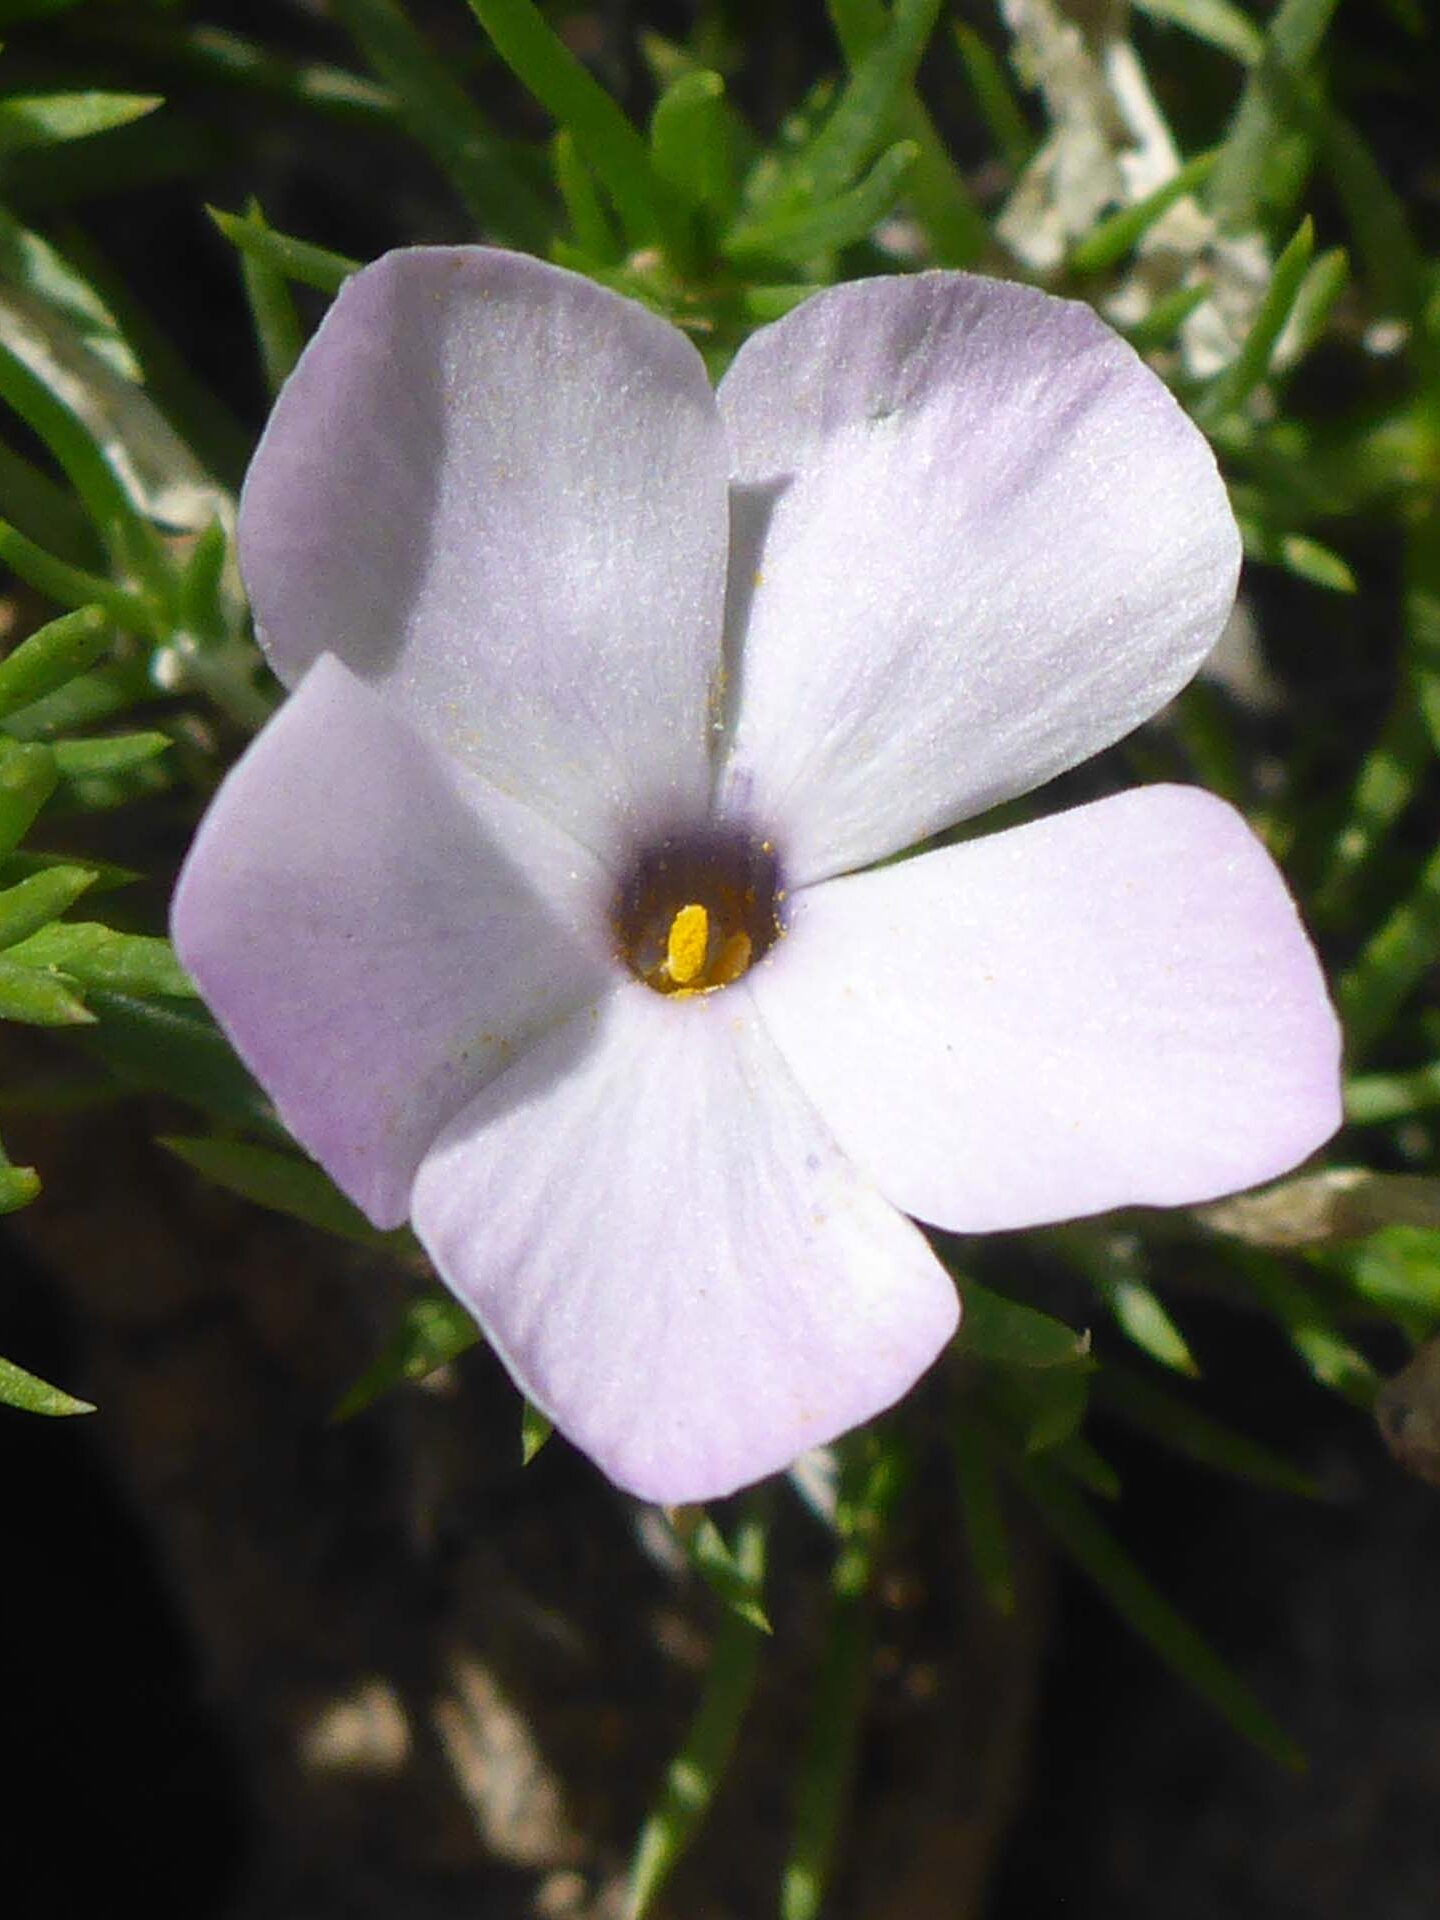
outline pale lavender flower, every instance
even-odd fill
[[[349,281],[279,399],[242,500],[241,559],[270,661],[294,693],[225,782],[190,855],[174,908],[178,950],[292,1132],[380,1227],[407,1219],[531,1400],[622,1486],[669,1503],[726,1494],[888,1406],[932,1363],[958,1321],[954,1286],[909,1217],[963,1233],[1022,1227],[1132,1203],[1193,1203],[1281,1173],[1338,1122],[1337,1030],[1314,959],[1276,869],[1235,812],[1200,791],[1157,785],[890,865],[875,864],[1080,762],[1151,716],[1195,673],[1232,604],[1240,545],[1210,453],[1157,378],[1085,307],[959,273],[877,279],[822,292],[745,345],[715,396],[688,341],[645,310],[562,270],[498,251],[462,249],[397,252]]]

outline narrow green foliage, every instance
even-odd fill
[[[722,221],[729,218],[737,207],[739,194],[731,116],[726,100],[723,78],[717,73],[702,68],[677,77],[663,92],[652,115],[650,139],[655,170],[691,211],[705,211]]]
[[[1318,1498],[1318,1490],[1312,1478],[1270,1449],[1214,1420],[1138,1372],[1108,1363],[1095,1377],[1094,1393],[1105,1410],[1196,1463],[1237,1476],[1245,1481],[1304,1498]]]
[[[1404,573],[1404,613],[1410,677],[1431,748],[1440,755],[1440,472],[1437,476],[1424,512],[1417,514],[1407,530]]]
[[[224,585],[228,554],[228,539],[223,525],[217,518],[199,535],[180,577],[177,598],[178,626],[203,644],[213,645],[222,643],[230,637],[231,626],[224,603]]]
[[[915,143],[905,141],[888,150],[856,187],[823,205],[735,227],[724,242],[724,253],[738,266],[775,259],[800,267],[821,255],[864,240],[893,209],[919,154]]]
[[[1262,1304],[1283,1325],[1292,1345],[1313,1377],[1361,1409],[1369,1411],[1378,1384],[1373,1367],[1341,1332],[1310,1290],[1303,1286],[1281,1262],[1254,1251],[1237,1252],[1233,1258]]]
[[[1091,1274],[1098,1290],[1122,1330],[1133,1343],[1159,1364],[1171,1370],[1194,1377],[1200,1371],[1183,1336],[1160,1299],[1139,1276],[1118,1273],[1100,1274]]]
[[[1210,681],[1197,679],[1178,696],[1172,711],[1176,731],[1200,783],[1243,809],[1251,800],[1251,769],[1233,723],[1232,708],[1223,692]]]
[[[419,1297],[407,1305],[396,1331],[375,1363],[352,1385],[335,1408],[331,1418],[338,1422],[349,1419],[400,1385],[418,1382],[454,1360],[482,1338],[474,1322],[450,1296],[436,1292]]]
[[[990,1604],[1005,1618],[1015,1613],[1016,1597],[1013,1556],[995,1468],[981,1431],[961,1416],[953,1423],[950,1436],[957,1488],[960,1499],[964,1540],[972,1564]]]
[[[1350,281],[1350,260],[1345,249],[1337,247],[1328,250],[1313,260],[1301,280],[1286,324],[1284,342],[1288,364],[1300,364],[1325,335],[1336,304]]]
[[[1348,799],[1343,829],[1329,841],[1327,862],[1314,896],[1314,905],[1328,917],[1334,917],[1346,901],[1354,883],[1389,840],[1395,826],[1415,798],[1435,750],[1425,722],[1407,686],[1394,702],[1375,746],[1365,756]]]
[[[55,922],[40,929],[12,949],[11,957],[28,966],[56,971],[83,990],[96,988],[139,996],[182,998],[195,995],[195,987],[176,959],[169,942],[163,938],[121,932],[96,922]]]
[[[994,146],[1013,175],[1019,173],[1029,161],[1037,144],[1004,66],[980,35],[965,22],[954,22],[953,29],[958,50],[978,106]]]
[[[1147,314],[1126,329],[1126,336],[1137,351],[1146,352],[1169,345],[1185,320],[1210,297],[1210,289],[1202,284],[1184,286],[1157,301]]]
[[[776,211],[823,206],[851,187],[882,148],[889,144],[898,105],[911,83],[938,16],[940,0],[898,0],[886,28],[857,61],[832,111],[792,164],[776,202]]]
[[[526,1399],[522,1404],[521,1439],[522,1466],[529,1466],[553,1434],[553,1423]]]
[[[0,1402],[41,1416],[60,1417],[96,1412],[95,1406],[70,1395],[5,1359],[0,1357]]]
[[[86,1032],[83,1044],[126,1085],[167,1093],[227,1124],[269,1126],[269,1105],[208,1015],[194,1004],[98,989],[89,993],[90,1004],[100,1023]]]
[[[293,61],[237,33],[205,24],[187,28],[173,22],[146,32],[141,22],[128,23],[135,45],[162,47],[168,58],[204,84],[219,82],[254,94],[265,95],[332,118],[391,129],[399,122],[394,98],[390,90],[343,68],[323,63]]]
[[[11,949],[58,917],[94,883],[95,875],[92,870],[76,866],[60,865],[34,875],[0,892],[0,949]]]
[[[55,690],[98,660],[110,641],[109,620],[102,609],[91,605],[52,621],[30,636],[0,662],[0,718]]]
[[[1129,254],[1148,230],[1178,201],[1196,192],[1209,177],[1220,157],[1217,150],[1201,153],[1182,165],[1170,179],[1143,199],[1102,220],[1072,249],[1068,264],[1072,271],[1087,273],[1107,271]]]
[[[1266,31],[1259,59],[1252,69],[1210,186],[1210,208],[1227,232],[1260,224],[1264,214],[1283,219],[1302,189],[1310,165],[1311,141],[1298,125],[1306,75],[1322,41],[1338,0],[1282,0]]]
[[[1337,997],[1354,1059],[1360,1059],[1391,1024],[1394,1017],[1440,958],[1440,852],[1439,848],[1429,858],[1410,892],[1396,905],[1337,983]]]
[[[960,1338],[964,1352],[978,1359],[1023,1368],[1078,1367],[1088,1363],[1089,1339],[1049,1315],[985,1288],[966,1276],[961,1281],[964,1314]]]
[[[92,91],[0,97],[0,157],[26,148],[45,147],[94,135],[130,123],[154,111],[162,102],[159,97]]]
[[[364,1246],[398,1244],[398,1238],[375,1229],[314,1162],[246,1142],[214,1138],[169,1136],[161,1143],[208,1179],[251,1202]]]
[[[608,266],[616,264],[621,258],[621,246],[596,187],[592,174],[569,131],[563,128],[554,135],[551,151],[554,176],[580,253],[595,263]]]
[[[41,439],[64,472],[85,507],[99,537],[126,581],[146,588],[163,598],[170,583],[170,567],[158,534],[135,507],[91,429],[60,394],[49,387],[43,377],[0,342],[0,396]],[[105,605],[106,597],[88,592],[82,599]]]
[[[92,605],[100,607],[116,625],[133,632],[154,632],[157,623],[153,612],[139,596],[118,588],[102,577],[75,567],[47,552],[7,522],[0,519],[0,562],[53,602],[77,609]]]
[[[106,721],[126,711],[137,699],[148,697],[153,690],[147,679],[144,662],[133,655],[122,665],[110,662],[72,678],[58,689],[12,714],[5,723],[5,731],[14,738],[25,741],[43,740],[50,743],[53,756],[61,741],[78,729]]]
[[[1096,1497],[1112,1502],[1119,1499],[1122,1489],[1118,1474],[1083,1435],[1077,1431],[1059,1445],[1045,1450],[1046,1462]]]
[[[218,229],[240,252],[257,257],[288,279],[330,295],[337,293],[344,282],[362,263],[274,230],[261,215],[236,215],[211,207],[206,210]]]
[[[1265,51],[1264,35],[1253,24],[1245,12],[1231,0],[1132,0],[1136,11],[1157,21],[1181,26],[1198,38],[1228,54],[1246,66],[1258,65]]]
[[[995,1418],[1015,1446],[1028,1457],[1053,1452],[1070,1444],[1080,1432],[1087,1412],[1093,1367],[1088,1363],[1046,1367],[1023,1366],[994,1367],[984,1376],[981,1395],[985,1407]]]
[[[1320,150],[1327,172],[1344,208],[1357,253],[1380,309],[1422,325],[1431,272],[1403,204],[1357,129],[1329,107],[1316,116]]]
[[[692,1568],[700,1575],[723,1602],[758,1631],[768,1634],[772,1631],[763,1607],[763,1583],[758,1581],[737,1547],[732,1547],[703,1508],[676,1509],[671,1523]]]
[[[1440,1105],[1440,1062],[1436,1062],[1405,1072],[1360,1076],[1347,1082],[1345,1093],[1346,1119],[1353,1125],[1371,1125],[1391,1122]]]
[[[627,1920],[643,1920],[683,1853],[699,1832],[732,1754],[758,1677],[764,1634],[737,1610],[727,1606],[721,1614],[699,1704],[681,1747],[667,1770],[656,1805],[641,1831],[630,1875]],[[745,1584],[757,1594],[763,1590],[769,1529],[757,1503],[752,1499],[735,1535],[734,1556]]]
[[[11,1213],[31,1203],[41,1191],[41,1182],[35,1169],[31,1167],[17,1167],[10,1162],[2,1144],[0,1147],[0,1215]]]
[[[1440,1328],[1440,1231],[1414,1226],[1396,1225],[1384,1228],[1327,1263],[1344,1276],[1347,1285],[1361,1302],[1388,1315],[1417,1343]]]
[[[254,251],[242,250],[240,256],[241,276],[267,389],[274,396],[294,367],[303,345],[303,333],[286,278],[273,263]],[[258,202],[252,198],[247,207],[247,217],[258,222],[264,220]]]
[[[78,1026],[93,1022],[95,1017],[75,995],[57,979],[15,961],[8,956],[0,955],[0,1019],[42,1027]]]
[[[1131,1627],[1154,1648],[1158,1656],[1215,1708],[1244,1737],[1286,1767],[1300,1771],[1305,1763],[1303,1754],[1258,1703],[1248,1688],[1186,1619],[1152,1585],[1092,1511],[1083,1495],[1045,1463],[1009,1458],[1006,1464],[1050,1531]]]
[[[817,1920],[851,1802],[860,1735],[871,1678],[873,1652],[870,1589],[892,1511],[909,1475],[909,1461],[894,1442],[871,1433],[849,1439],[836,1518],[841,1542],[831,1580],[831,1606],[806,1745],[799,1769],[793,1838],[783,1872],[779,1908],[781,1920]]]
[[[1314,234],[1313,223],[1307,215],[1281,255],[1253,323],[1234,361],[1212,382],[1195,409],[1200,423],[1212,426],[1238,412],[1269,371],[1274,351],[1304,282],[1312,258]]]
[[[390,87],[399,117],[414,140],[429,153],[488,238],[500,238],[533,250],[543,248],[549,227],[548,210],[448,65],[431,49],[397,0],[333,0],[333,11],[356,41],[375,72]]]
[[[82,740],[56,740],[53,749],[57,766],[62,776],[75,779],[126,772],[153,759],[172,745],[170,736],[156,731],[144,731]]]
[[[58,773],[52,751],[44,745],[16,742],[0,735],[0,853],[7,853],[17,845],[56,786]]]
[[[850,177],[866,157],[897,138],[914,143],[915,159],[906,183],[906,197],[937,265],[959,268],[973,263],[988,246],[988,228],[914,86],[915,69],[934,26],[934,11],[927,27],[923,7],[897,7],[890,13],[876,0],[831,0],[830,14],[852,77],[839,101],[780,177],[773,208],[766,201],[765,212],[778,212],[798,187],[804,196],[810,154],[823,138],[834,138],[832,126],[852,137],[866,131],[868,116],[870,143]],[[888,93],[891,104],[878,114],[875,109]]]
[[[567,129],[610,196],[632,247],[660,244],[678,265],[688,257],[688,236],[670,190],[654,168],[647,145],[612,98],[569,51],[530,0],[469,0],[470,7],[503,61],[560,126]]]

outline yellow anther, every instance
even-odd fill
[[[709,944],[709,914],[703,905],[692,903],[684,906],[675,914],[667,936],[666,970],[677,986],[683,988],[692,985],[705,970]]]
[[[742,930],[736,930],[723,941],[711,972],[710,984],[717,987],[726,986],[741,978],[748,970],[752,954],[751,938]]]

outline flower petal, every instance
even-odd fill
[[[1206,793],[1179,787],[1149,787],[878,871],[823,883],[792,901],[790,932],[752,976],[756,1001],[781,1050],[842,1146],[894,1204],[946,1229],[985,1231],[1036,1225],[1128,1204],[1194,1203],[1279,1175],[1321,1143],[1339,1123],[1339,1033],[1316,962],[1278,872],[1238,814]]]
[[[281,394],[246,482],[239,525],[242,569],[275,670],[292,685],[319,652],[332,651],[366,681],[389,686],[437,742],[500,787],[540,807],[606,857],[605,822],[696,810],[708,792],[710,682],[717,668],[727,532],[725,449],[702,361],[680,334],[639,306],[566,271],[503,251],[464,247],[394,252],[348,280]]]
[[[323,657],[229,775],[200,829],[177,886],[171,925],[178,952],[238,1050],[272,1097],[285,1124],[378,1226],[394,1226],[406,1217],[415,1168],[445,1123],[539,1031],[606,989],[616,969],[604,939],[611,882],[594,860],[546,821],[450,763],[340,663]]]
[[[893,1402],[933,1360],[957,1322],[956,1292],[918,1231],[884,1202],[839,1152],[766,1037],[742,985],[681,1003],[631,984],[550,1036],[477,1098],[423,1164],[415,1188],[413,1225],[445,1279],[478,1318],[524,1392],[620,1486],[670,1504],[721,1496],[758,1479]]]
[[[1037,785],[1113,742],[1150,716],[1189,679],[1219,634],[1233,597],[1241,548],[1210,450],[1156,376],[1091,310],[1021,286],[947,272],[847,284],[816,296],[743,347],[719,392],[731,448],[736,534],[727,644],[740,676],[726,800],[774,832],[797,884],[863,864]]]

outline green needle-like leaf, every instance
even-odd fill
[[[686,224],[670,190],[654,168],[647,145],[613,99],[559,39],[530,0],[469,0],[470,7],[504,62],[561,127],[568,129],[613,201],[632,247],[660,243],[673,260],[685,261],[689,248]]]
[[[1153,225],[1179,200],[1197,191],[1209,177],[1219,157],[1218,150],[1201,153],[1186,163],[1167,181],[1143,199],[1100,221],[1072,250],[1068,264],[1073,271],[1085,273],[1105,271],[1125,257]]]
[[[1304,99],[1304,79],[1327,30],[1338,0],[1282,0],[1266,31],[1259,61],[1254,65],[1210,184],[1210,205],[1219,223],[1229,232],[1260,224],[1264,210],[1283,217],[1302,188],[1309,163],[1310,142],[1298,123],[1298,103]]]
[[[7,346],[0,342],[0,396],[45,444],[83,503],[100,538],[125,577],[165,600],[171,584],[172,569],[156,529],[138,512],[88,424],[46,380]],[[107,595],[87,593],[83,600],[106,606]]]
[[[30,147],[42,147],[86,137],[122,126],[149,114],[163,103],[158,96],[91,91],[32,95],[13,95],[0,99],[0,156]]]
[[[1312,1293],[1278,1261],[1253,1252],[1236,1252],[1234,1257],[1260,1301],[1284,1327],[1292,1345],[1313,1377],[1362,1410],[1370,1410],[1378,1384],[1373,1366],[1339,1330]]]
[[[1318,1490],[1312,1478],[1270,1449],[1214,1420],[1139,1373],[1108,1363],[1094,1378],[1094,1392],[1106,1411],[1201,1465],[1235,1475],[1244,1480],[1304,1498],[1318,1498]]]
[[[1061,1545],[1130,1625],[1180,1677],[1193,1687],[1246,1738],[1283,1765],[1298,1771],[1305,1766],[1304,1755],[1269,1715],[1227,1663],[1220,1658],[1191,1624],[1156,1590],[1090,1508],[1083,1494],[1043,1463],[1011,1457],[1005,1463]]]
[[[822,206],[776,216],[735,228],[723,243],[723,250],[736,265],[775,259],[802,266],[820,255],[864,240],[892,210],[920,151],[914,142],[904,141],[887,151],[857,186]]]
[[[0,955],[0,1019],[43,1027],[77,1026],[93,1023],[95,1017],[71,991],[54,977],[14,962],[8,956]]]
[[[82,740],[57,740],[53,747],[57,767],[64,778],[76,779],[122,773],[144,764],[171,747],[173,743],[168,735],[155,731],[146,731]]]
[[[642,1829],[631,1870],[626,1920],[642,1920],[682,1855],[699,1832],[735,1746],[757,1679],[765,1634],[729,1606],[721,1614],[698,1708],[680,1749],[668,1768],[656,1806]],[[757,1593],[763,1589],[767,1549],[767,1527],[758,1504],[752,1500],[736,1534],[734,1555],[745,1583]]]
[[[407,1236],[386,1233],[372,1226],[362,1213],[335,1187],[323,1170],[309,1160],[240,1141],[211,1138],[170,1136],[160,1142],[207,1178],[243,1198],[337,1236],[368,1246],[409,1244]]]
[[[44,927],[11,949],[11,958],[26,965],[59,973],[85,991],[96,988],[145,997],[162,996],[181,998],[195,995],[195,987],[179,964],[167,939],[121,932],[102,924],[86,922],[56,922]]]
[[[521,1444],[522,1465],[529,1466],[553,1434],[553,1423],[526,1399],[522,1403]]]
[[[1347,1082],[1345,1093],[1346,1118],[1353,1125],[1370,1125],[1387,1123],[1440,1105],[1440,1061],[1406,1072],[1361,1076]]]
[[[122,589],[100,576],[74,567],[44,550],[8,523],[0,519],[0,562],[52,601],[75,608],[97,605],[124,631],[158,635],[156,615],[140,596]]]
[[[53,752],[45,745],[16,742],[0,735],[0,854],[7,853],[17,845],[56,786],[58,778]]]
[[[733,214],[739,194],[730,110],[725,98],[724,81],[718,73],[702,69],[678,76],[663,92],[652,116],[650,136],[654,167],[689,209],[707,211],[723,220]]]
[[[396,1332],[376,1361],[346,1393],[331,1415],[336,1422],[349,1419],[395,1388],[424,1379],[481,1341],[480,1329],[451,1296],[435,1292],[416,1299],[406,1307]]]
[[[93,870],[73,865],[60,865],[34,875],[0,892],[0,949],[11,949],[57,918],[92,885],[96,877]]]
[[[733,1549],[703,1508],[682,1508],[672,1514],[672,1525],[692,1568],[704,1579],[720,1599],[756,1629],[767,1634],[772,1630],[762,1605],[762,1581],[757,1581],[738,1547]]]
[[[303,347],[303,332],[286,278],[274,264],[254,251],[242,249],[240,255],[241,276],[267,389],[273,398],[293,369]],[[264,220],[257,201],[249,201],[246,216],[255,221]]]
[[[99,659],[110,641],[109,619],[101,608],[91,605],[47,623],[0,661],[0,718],[7,715],[58,688]]]
[[[1132,0],[1136,11],[1155,20],[1178,25],[1247,66],[1259,65],[1265,50],[1265,39],[1242,9],[1230,0]]]
[[[955,40],[977,104],[993,144],[1013,175],[1022,171],[1035,150],[1037,142],[1002,63],[976,31],[963,21],[954,23]]]
[[[1353,1057],[1361,1060],[1371,1045],[1385,1032],[1404,1003],[1440,960],[1440,852],[1438,848],[1426,863],[1416,884],[1382,923],[1337,984],[1337,997]]]
[[[1234,361],[1218,376],[1196,406],[1196,418],[1211,427],[1237,412],[1268,373],[1276,346],[1304,282],[1313,250],[1314,225],[1307,216],[1281,255],[1255,319]]]
[[[1138,1277],[1113,1271],[1106,1273],[1095,1271],[1092,1276],[1098,1291],[1123,1331],[1139,1348],[1164,1367],[1193,1377],[1199,1374],[1199,1369],[1184,1338],[1163,1303],[1150,1287]]]
[[[1050,1316],[983,1287],[968,1277],[961,1280],[964,1315],[960,1337],[963,1351],[979,1359],[1022,1368],[1079,1367],[1088,1363],[1089,1338]]]
[[[27,1205],[37,1197],[41,1189],[41,1180],[33,1167],[16,1167],[11,1162],[0,1144],[0,1215],[11,1213]]]
[[[0,1402],[41,1416],[60,1417],[96,1412],[94,1405],[74,1397],[21,1368],[7,1359],[0,1358]]]
[[[100,1024],[87,1029],[82,1044],[128,1085],[170,1094],[225,1123],[252,1127],[273,1125],[266,1100],[205,1011],[193,1003],[96,989],[87,996]]]
[[[621,260],[622,249],[595,184],[593,176],[568,129],[557,130],[552,142],[552,162],[557,184],[580,254],[595,263],[613,267]]]
[[[269,226],[263,216],[237,215],[210,206],[206,212],[223,235],[242,252],[256,256],[288,279],[330,295],[336,294],[347,278],[361,267],[358,261],[279,232]]]
[[[779,1907],[782,1920],[817,1920],[850,1804],[863,1715],[871,1677],[873,1640],[869,1596],[876,1564],[892,1510],[908,1477],[909,1461],[895,1444],[872,1434],[849,1442],[836,1522],[842,1539],[831,1580],[831,1607],[805,1751],[800,1765],[793,1839],[783,1872]]]
[[[981,1436],[961,1415],[951,1428],[952,1452],[962,1510],[965,1545],[982,1587],[995,1611],[1007,1617],[1015,1612],[1016,1599],[1013,1559],[994,1466]]]
[[[549,230],[549,212],[527,178],[514,165],[507,150],[445,61],[431,49],[397,0],[332,0],[333,10],[361,48],[377,75],[389,86],[403,122],[416,142],[429,152],[471,214],[490,235],[536,250],[542,248]]]

